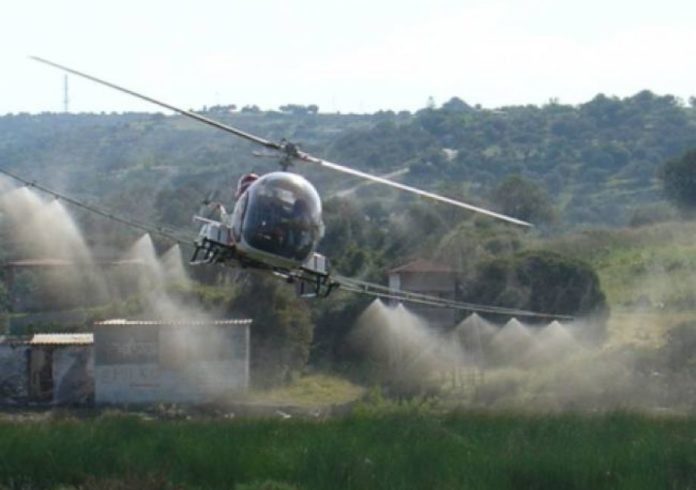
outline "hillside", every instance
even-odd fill
[[[545,244],[548,248],[588,261],[596,270],[612,310],[609,328],[614,343],[618,345],[631,344],[649,346],[661,345],[664,341],[664,333],[672,327],[693,318],[696,305],[696,222],[668,222],[650,226],[616,230],[589,231],[567,236]]]
[[[652,372],[667,373],[666,363],[679,340],[669,338],[695,312],[696,224],[665,221],[631,228],[620,227],[639,209],[662,204],[656,174],[663,162],[690,145],[693,109],[680,105],[675,99],[644,94],[626,100],[600,99],[602,110],[617,109],[612,125],[603,122],[603,113],[590,110],[598,101],[575,107],[544,106],[488,111],[453,103],[413,114],[335,115],[306,113],[256,112],[215,113],[214,117],[277,141],[286,133],[310,151],[378,174],[407,166],[406,182],[477,201],[492,194],[509,170],[522,175],[550,195],[558,215],[555,226],[528,230],[474,217],[460,210],[428,203],[373,186],[356,189],[346,195],[330,197],[339,189],[355,187],[357,182],[316,170],[306,172],[324,194],[326,234],[320,246],[339,273],[384,283],[387,269],[416,256],[445,262],[461,273],[457,293],[466,301],[572,314],[563,298],[591,299],[589,307],[598,306],[597,329],[603,336],[605,315],[609,342],[588,347],[573,341],[568,356],[562,348],[546,349],[542,334],[535,348],[537,325],[518,323],[517,332],[528,341],[526,351],[517,340],[490,346],[490,363],[476,367],[488,369],[485,383],[459,381],[446,370],[437,369],[436,387],[477,406],[511,406],[533,402],[545,407],[610,407],[629,398],[641,407],[640,388]],[[252,158],[250,145],[178,117],[151,114],[75,115],[12,115],[1,118],[0,165],[126,215],[191,230],[190,216],[212,189],[221,191],[217,198],[230,202],[235,177],[251,168],[261,172],[275,168],[273,160]],[[372,378],[359,351],[348,340],[369,299],[337,293],[327,300],[311,302],[295,299],[292,289],[272,278],[248,277],[236,270],[213,268],[193,273],[198,282],[191,290],[169,290],[174,302],[198,302],[201,309],[255,318],[262,327],[255,330],[258,386],[286,382],[307,365],[326,366],[365,384],[382,383],[398,390],[398,381]],[[90,246],[97,245],[123,251],[133,246],[135,235],[77,211],[76,216]],[[147,310],[146,292],[129,289],[120,300],[90,308],[78,303],[84,329],[92,319],[141,314]],[[15,283],[15,294],[39,298],[40,277],[26,274]],[[608,143],[625,149],[622,155],[595,161],[592,150]],[[556,126],[566,116],[586,124],[563,137]],[[534,281],[521,284],[517,266],[529,263]],[[651,396],[644,404],[660,407],[674,392]],[[1,252],[11,256],[12,230],[6,230]],[[428,373],[414,377],[416,391],[433,381]],[[562,387],[583,382],[584,389],[567,398]],[[535,156],[509,162],[522,147]],[[467,356],[459,356],[461,372],[472,373]],[[567,153],[568,159],[554,160],[553,145]],[[147,242],[152,254],[172,245]],[[521,365],[510,364],[508,353],[518,355]],[[618,192],[617,181],[622,174],[626,192]],[[417,359],[425,362],[436,350],[429,350]],[[551,370],[546,354],[558,355]],[[629,351],[636,361],[624,362],[623,353]],[[547,306],[531,306],[541,296]],[[407,395],[415,385],[401,386]],[[417,332],[418,320],[408,320]],[[540,351],[545,355],[529,366]]]
[[[490,110],[472,107],[455,97],[440,108],[427,108],[412,114],[387,112],[365,115],[314,113],[289,105],[284,112],[249,110],[234,112],[213,107],[205,114],[272,140],[288,139],[299,142],[307,151],[378,174],[406,167],[411,171],[403,178],[409,183],[495,207],[490,197],[503,177],[518,174],[546,189],[559,213],[558,226],[563,230],[579,226],[619,226],[627,223],[638,209],[661,201],[657,171],[666,160],[696,145],[696,112],[671,96],[658,96],[645,91],[623,100],[599,95],[585,104],[570,107],[553,102],[542,107],[518,106]],[[36,115],[20,114],[0,117],[0,165],[39,180],[47,181],[62,189],[174,225],[187,223],[199,200],[213,189],[229,191],[238,174],[249,170],[268,171],[274,168],[273,160],[253,158],[250,144],[181,117],[152,113],[103,114],[45,114]],[[303,169],[324,193],[355,185],[355,180],[325,172]],[[140,188],[145,198],[135,209],[123,195]]]
[[[660,317],[658,329],[652,321],[642,330],[662,331],[674,323],[664,312],[680,316],[696,305],[692,290],[696,253],[691,240],[696,229],[690,225],[667,223],[651,227],[567,233],[579,228],[622,226],[638,211],[662,203],[657,173],[663,162],[696,144],[695,110],[672,97],[643,92],[624,100],[600,96],[576,107],[551,103],[543,107],[523,106],[488,110],[470,106],[456,97],[439,108],[427,108],[413,114],[385,112],[368,115],[324,114],[292,107],[279,111],[209,109],[207,115],[272,140],[287,138],[301,143],[306,150],[377,174],[407,167],[406,182],[496,207],[488,200],[505,175],[518,174],[539,186],[550,196],[558,216],[549,246],[548,233],[528,232],[472,218],[469,213],[419,201],[375,186],[358,189],[346,198],[330,198],[337,190],[354,187],[357,181],[316,169],[302,169],[324,194],[327,233],[320,246],[341,273],[384,282],[386,269],[417,255],[446,261],[465,273],[473,273],[480,262],[537,248],[550,249],[587,261],[596,269],[613,313],[610,330],[623,331],[620,322],[633,322],[618,315],[640,308]],[[254,158],[250,144],[180,117],[151,113],[120,114],[24,114],[0,116],[0,166],[126,215],[192,231],[190,217],[213,189],[219,191],[217,198],[229,203],[237,176],[251,169],[262,172],[275,169],[274,160]],[[120,227],[77,213],[90,244],[117,246],[133,242]],[[352,322],[361,302],[339,300],[314,307],[314,323]]]

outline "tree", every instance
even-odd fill
[[[555,217],[555,213],[548,196],[544,190],[534,183],[519,176],[510,176],[503,181],[496,189],[493,194],[493,199],[497,206],[504,213],[523,220],[538,224],[548,224],[554,221]]]
[[[663,165],[660,174],[662,180],[664,193],[667,199],[683,212],[689,214],[696,210],[696,149],[685,152],[681,157],[670,160]]]
[[[638,227],[668,221],[674,218],[675,211],[664,202],[654,204],[641,206],[635,209],[631,215],[628,223],[630,227]]]
[[[236,111],[237,107],[235,104],[230,104],[222,105],[218,104],[212,106],[207,109],[207,112],[218,115],[225,115]]]
[[[468,285],[464,299],[479,303],[496,305],[542,312],[580,317],[591,317],[597,320],[596,324],[602,326],[608,316],[608,306],[597,275],[590,265],[549,251],[536,251],[516,254],[510,258],[491,260],[481,266],[474,281]]]
[[[251,381],[256,386],[272,386],[288,381],[293,374],[302,370],[308,360],[313,332],[313,327],[309,309],[303,301],[296,297],[293,290],[273,277],[257,275],[250,275],[240,295],[234,300],[229,313],[236,316],[245,316],[254,320],[251,331]]]
[[[313,115],[318,113],[319,107],[314,104],[306,106],[297,104],[287,104],[279,107],[280,111],[285,113],[290,114],[297,116],[301,116],[309,114]]]
[[[458,113],[471,112],[474,110],[471,106],[461,99],[457,97],[453,97],[442,105],[442,110],[446,112]]]
[[[693,374],[696,370],[696,324],[692,321],[686,321],[672,328],[666,335],[665,343],[661,350],[661,353],[668,368],[677,371],[683,371],[687,368]]]
[[[312,347],[311,358],[312,365],[326,364],[332,368],[355,372],[359,367],[361,356],[349,340],[350,334],[355,326],[356,321],[368,305],[374,300],[368,296],[337,293],[314,304],[315,321],[316,325]]]

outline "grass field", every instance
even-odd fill
[[[280,405],[284,404],[302,407],[337,405],[353,402],[360,398],[365,392],[364,388],[339,377],[322,374],[312,374],[314,375],[303,376],[288,385],[269,390],[255,390],[248,394],[248,401],[254,403]]]
[[[677,325],[696,319],[696,223],[689,221],[661,223],[642,227],[608,230],[594,230],[561,237],[551,242],[551,248],[568,255],[587,261],[596,270],[611,309],[611,316],[608,321],[608,347],[636,346],[648,348],[659,348],[664,342],[666,332]]]
[[[275,489],[290,488],[317,489],[411,489],[508,488],[512,489],[689,488],[696,486],[696,420],[689,418],[654,418],[630,414],[535,416],[452,413],[448,415],[421,414],[412,407],[407,410],[392,410],[385,413],[357,413],[349,417],[317,421],[290,420],[172,421],[144,420],[131,416],[103,416],[86,420],[63,420],[0,424],[0,484],[8,488],[80,488],[107,489],[128,488]]]
[[[696,222],[670,222],[650,226],[613,230],[595,230],[562,237],[553,242],[551,246],[562,253],[586,260],[595,268],[600,278],[602,287],[612,308],[617,307],[643,306],[669,310],[696,309],[696,297],[693,292],[696,287]]]
[[[469,385],[444,392],[437,406],[417,400],[402,404],[383,400],[361,401],[367,389],[334,377],[320,374],[303,377],[288,386],[268,391],[252,391],[243,401],[253,407],[273,407],[260,412],[276,416],[272,418],[208,418],[174,410],[176,417],[111,414],[75,418],[76,413],[0,418],[0,489],[102,490],[207,489],[254,490],[337,489],[677,489],[696,488],[696,416],[645,416],[634,413],[591,411],[599,408],[640,407],[656,411],[668,406],[672,412],[693,413],[694,396],[677,397],[678,391],[689,391],[695,377],[686,377],[683,385],[671,383],[674,378],[641,367],[635,360],[648,359],[664,344],[666,331],[696,317],[696,225],[665,224],[641,229],[582,235],[557,246],[561,249],[573,249],[596,267],[612,308],[606,344],[539,367],[491,369]],[[351,415],[324,419],[321,411],[311,421],[312,408],[336,405],[356,406]],[[301,407],[306,418],[280,419],[274,407]],[[488,409],[489,413],[463,411],[453,406]]]

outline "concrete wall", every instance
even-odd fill
[[[112,325],[95,327],[95,399],[97,403],[153,403],[160,402],[199,403],[217,400],[229,394],[246,390],[248,386],[248,352],[249,326],[218,326],[207,325],[185,326],[159,325]]]
[[[31,361],[29,365],[29,401],[33,403],[62,405],[67,404],[87,404],[94,400],[94,353],[92,345],[65,345],[32,345],[28,347]]]
[[[93,346],[62,346],[53,350],[53,404],[83,404],[90,403],[94,398],[94,353]]]
[[[28,388],[29,384],[28,371],[28,364],[29,348],[25,345],[0,344],[0,404],[5,405],[13,405],[26,403],[28,399]]]
[[[10,341],[0,344],[0,405],[48,404],[83,404],[91,402],[94,394],[93,349],[92,345],[33,345],[25,341]]]
[[[29,398],[31,402],[50,404],[53,400],[53,364],[52,360],[53,352],[53,347],[39,346],[30,346],[29,381]]]

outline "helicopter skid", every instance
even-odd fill
[[[338,286],[330,275],[329,260],[321,254],[313,253],[300,267],[294,268],[272,266],[265,262],[258,261],[239,251],[233,241],[227,239],[228,228],[217,222],[207,220],[204,225],[198,238],[195,243],[195,249],[190,261],[190,265],[216,264],[228,265],[232,263],[241,267],[259,270],[271,270],[276,275],[295,285],[297,295],[303,297],[326,297]]]
[[[245,266],[243,258],[238,252],[234,245],[226,245],[204,237],[195,243],[195,249],[192,257],[189,263],[192,265],[213,264],[221,264],[233,261],[237,262],[241,265]]]

